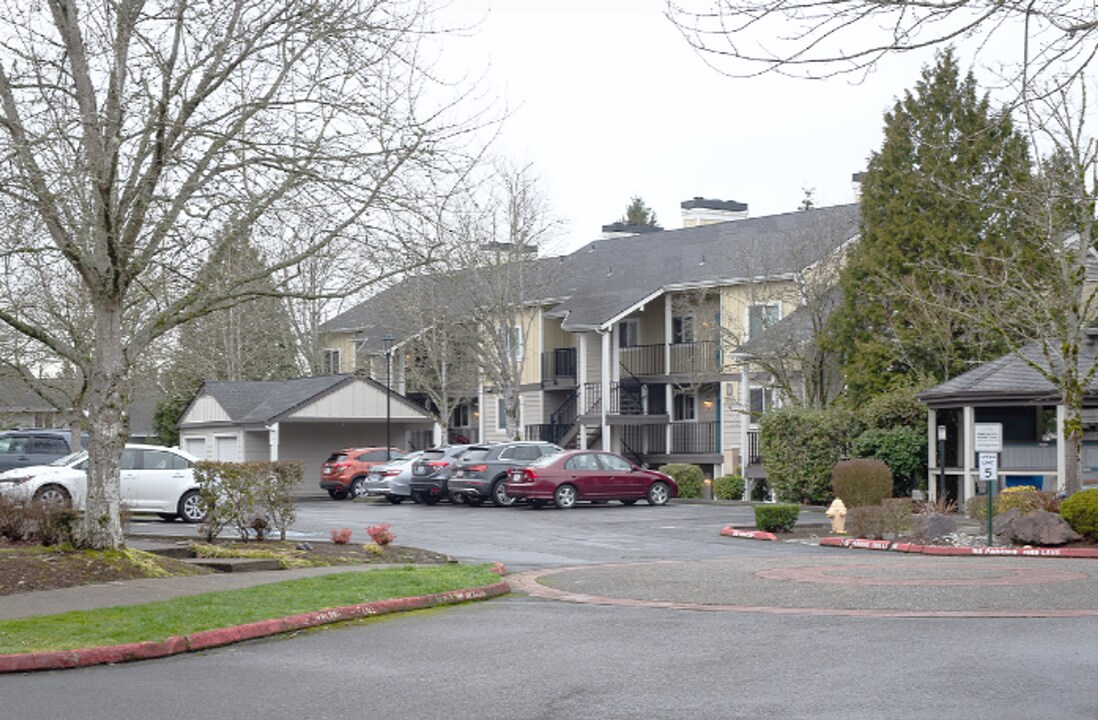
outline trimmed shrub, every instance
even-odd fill
[[[701,496],[701,491],[704,479],[704,475],[700,467],[691,464],[676,463],[660,466],[658,471],[671,476],[679,486],[679,498],[697,498]]]
[[[1012,509],[1018,509],[1023,515],[1039,510],[1055,513],[1060,513],[1060,500],[1054,492],[1038,491],[1034,486],[1018,486],[1005,489],[995,496],[992,505],[993,516]],[[987,495],[979,495],[969,499],[966,503],[966,514],[973,519],[980,521],[987,521]]]
[[[714,497],[724,500],[741,500],[743,496],[745,485],[744,479],[738,475],[725,475],[713,481]]]
[[[1060,514],[1073,530],[1093,540],[1098,540],[1098,489],[1092,489],[1078,492],[1063,500],[1060,507]]]
[[[761,505],[755,506],[755,514],[756,526],[759,530],[779,533],[791,531],[795,525],[799,515],[800,506],[793,504],[776,504],[772,505]]]
[[[262,541],[271,527],[279,529],[280,540],[285,540],[287,530],[297,516],[292,492],[303,476],[302,463],[289,461],[240,463],[202,461],[195,464],[195,477],[200,489],[200,500],[207,517],[199,530],[209,543],[228,527],[235,527],[240,537],[245,540],[252,536]]]
[[[885,539],[887,535],[895,538],[909,531],[913,525],[912,512],[913,508],[911,500],[907,498],[887,498],[877,505],[855,507],[848,510],[846,528],[848,532],[859,537],[874,539]]]
[[[781,501],[808,504],[828,504],[831,500],[831,472],[836,462],[845,457],[851,440],[860,424],[852,414],[836,407],[824,410],[790,407],[773,410],[763,414],[760,421],[760,452],[767,471],[767,482]]]
[[[892,474],[887,464],[879,460],[864,458],[848,460],[837,463],[832,470],[832,486],[834,494],[842,500],[848,509],[852,508],[878,505],[892,495]]]
[[[892,494],[898,497],[910,495],[916,484],[916,476],[925,475],[927,459],[927,437],[925,428],[896,427],[892,428],[873,428],[864,432],[855,439],[852,445],[852,454],[859,458],[873,458],[885,462],[891,470],[893,484]]]

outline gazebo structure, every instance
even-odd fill
[[[931,499],[937,499],[939,478],[944,476],[945,494],[961,506],[977,493],[977,457],[975,451],[975,430],[978,423],[1000,423],[1002,428],[1002,450],[999,456],[997,490],[1016,485],[1031,485],[1046,491],[1064,491],[1068,459],[1062,439],[1066,413],[1059,390],[1036,368],[1051,366],[1038,344],[1023,348],[1020,354],[1011,353],[984,364],[920,394],[919,398],[928,406],[929,487]],[[1083,443],[1081,451],[1081,483],[1098,483],[1098,385],[1092,382],[1085,395],[1083,417]],[[1084,373],[1096,363],[1096,348],[1091,335],[1080,350],[1079,368]],[[944,456],[939,458],[939,432],[945,432]]]

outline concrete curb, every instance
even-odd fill
[[[491,585],[420,596],[397,598],[322,610],[281,618],[265,620],[238,626],[202,631],[181,636],[174,636],[160,642],[153,641],[61,651],[0,655],[0,673],[8,673],[63,669],[150,659],[213,648],[253,639],[339,622],[400,612],[487,599],[511,592],[510,584],[502,580]],[[502,564],[496,563],[491,572],[501,575],[505,572]]]
[[[720,535],[737,538],[772,541],[778,541],[775,534],[763,531],[753,531],[739,530],[732,526],[726,526],[720,531]]]

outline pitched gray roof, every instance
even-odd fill
[[[680,287],[745,282],[797,273],[858,234],[859,206],[852,204],[659,232],[593,241],[568,255],[531,260],[524,265],[530,281],[524,284],[525,301],[554,304],[547,314],[565,318],[564,330],[596,329],[659,291]],[[413,306],[416,298],[434,298],[440,315],[451,312],[468,315],[473,309],[460,301],[470,293],[462,292],[461,283],[471,282],[477,275],[469,272],[412,276],[321,325],[322,332],[353,332],[362,336],[365,352],[382,352],[385,333],[404,340],[422,329],[423,313],[400,311]]]
[[[550,312],[554,315],[568,315],[563,325],[566,330],[598,328],[656,292],[680,286],[730,284],[796,274],[852,238],[858,233],[859,206],[851,204],[634,236],[595,241],[564,258],[562,280],[555,286],[549,297],[567,298]]]
[[[199,394],[212,396],[235,423],[263,423],[268,422],[341,385],[355,380],[354,376],[338,375],[334,376],[318,376],[279,381],[250,381],[206,382]]]
[[[1059,401],[1060,391],[1038,371],[1016,354],[1010,353],[972,369],[922,393],[917,397],[931,407],[954,407],[966,404],[981,403],[991,404],[1013,402]],[[1094,365],[1096,349],[1094,344],[1087,342],[1081,346],[1079,365],[1083,372]],[[1020,350],[1023,356],[1042,367],[1050,367],[1038,344],[1034,343]],[[1088,398],[1098,398],[1098,384],[1092,382],[1088,387]]]

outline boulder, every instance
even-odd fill
[[[1013,544],[1043,546],[1052,546],[1061,545],[1081,538],[1059,514],[1038,510],[1023,515],[1015,509],[1002,514],[993,522],[993,531],[996,537]]]
[[[1009,545],[1014,544],[1014,522],[1023,515],[1018,508],[1013,508],[994,516],[992,526],[992,531],[997,544],[1004,545]]]
[[[917,516],[912,532],[913,539],[918,542],[929,542],[949,536],[957,532],[957,523],[953,517],[936,513]]]

